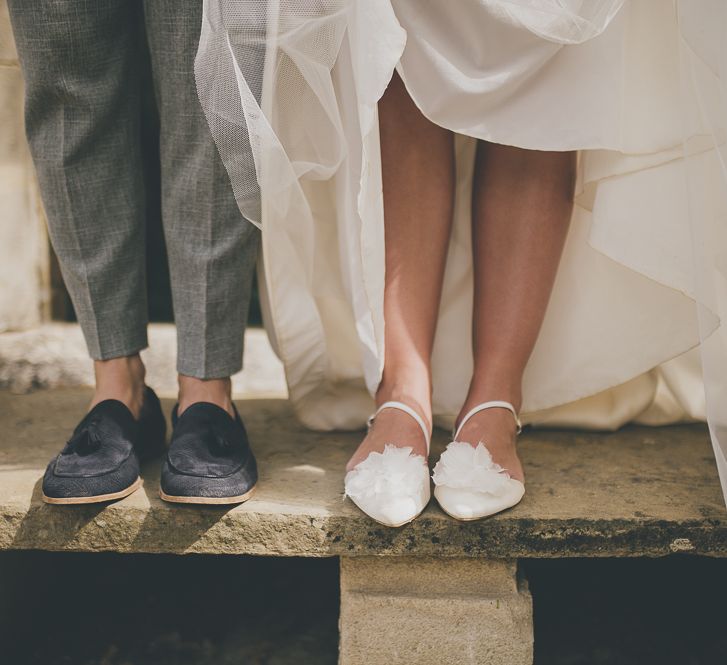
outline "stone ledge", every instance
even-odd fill
[[[368,556],[373,555],[501,558],[587,556],[659,556],[677,552],[727,557],[727,515],[705,426],[680,426],[664,428],[629,428],[609,434],[551,431],[525,433],[520,442],[528,480],[528,492],[520,506],[483,522],[459,523],[446,516],[433,502],[416,522],[396,530],[384,528],[371,521],[341,496],[344,464],[360,438],[361,432],[315,433],[300,428],[284,400],[243,400],[238,405],[247,423],[261,469],[260,487],[253,500],[232,509],[172,506],[158,499],[158,462],[145,467],[143,489],[117,503],[104,506],[62,507],[44,505],[40,498],[40,480],[47,461],[56,453],[84,409],[89,393],[79,388],[16,395],[0,391],[0,549],[32,549],[90,551],[247,554],[297,556]],[[446,440],[445,433],[437,432],[432,456],[435,460]]]

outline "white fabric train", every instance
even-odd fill
[[[567,245],[543,329],[525,374],[524,422],[613,429],[631,420],[655,424],[706,417],[699,345],[704,359],[713,439],[723,483],[727,486],[725,418],[727,363],[727,340],[718,320],[726,313],[727,181],[720,158],[724,149],[726,46],[717,25],[724,28],[727,4],[708,0],[669,2],[658,0],[458,0],[205,0],[205,19],[197,62],[199,94],[244,215],[263,226],[262,296],[266,325],[286,369],[292,403],[304,424],[319,429],[360,427],[365,421],[382,371],[384,255],[382,192],[376,106],[396,67],[419,108],[433,121],[457,132],[457,204],[433,360],[435,418],[439,424],[450,425],[464,398],[470,370],[471,278],[469,196],[476,138],[532,149],[580,150],[576,206]],[[250,52],[264,53],[264,71],[253,69]]]

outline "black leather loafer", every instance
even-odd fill
[[[80,422],[60,454],[51,461],[46,470],[42,483],[43,501],[53,504],[87,504],[121,499],[141,487],[140,462],[163,453],[165,442],[166,424],[158,397],[151,389],[146,387],[140,419],[136,420],[129,409],[120,401],[111,399],[100,402]]]
[[[178,418],[176,405],[172,414],[173,431],[169,448],[164,460],[161,473],[160,495],[163,500],[178,503],[207,504],[232,504],[244,502],[252,495],[258,478],[256,460],[250,448],[245,428],[236,409],[234,419],[223,409],[211,403],[201,402],[189,406]]]

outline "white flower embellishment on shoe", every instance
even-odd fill
[[[510,477],[506,470],[494,462],[490,453],[481,441],[476,447],[469,443],[456,440],[458,435],[466,421],[476,413],[489,408],[507,408],[515,416],[519,432],[520,424],[513,406],[506,402],[487,402],[472,409],[461,422],[459,428],[436,464],[432,476],[435,486],[434,494],[442,509],[451,516],[461,520],[474,520],[491,515],[516,505],[523,497],[525,490],[523,483]]]
[[[477,491],[497,496],[502,495],[507,492],[508,481],[510,477],[502,467],[494,462],[489,451],[481,442],[475,447],[466,442],[452,441],[441,456],[434,468],[432,477],[435,485]]]
[[[421,455],[412,454],[413,449],[409,447],[398,447],[387,443],[383,453],[373,452],[347,475],[346,488],[346,494],[353,499],[367,501],[377,496],[383,499],[393,497],[401,494],[412,495],[418,492],[420,484],[419,479],[420,471],[427,469],[424,459]]]
[[[429,471],[426,458],[421,455],[413,454],[413,447],[398,447],[391,444],[386,444],[383,453],[373,452],[346,474],[344,482],[346,495],[364,512],[378,522],[387,526],[398,527],[411,521],[420,514],[430,500],[431,493]],[[369,421],[370,425],[378,413],[385,408],[396,408],[410,415],[418,422],[426,439],[428,451],[430,435],[424,422],[416,411],[399,402],[388,402],[383,404]]]

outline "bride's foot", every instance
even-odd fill
[[[495,408],[484,410],[474,415],[466,422],[456,440],[468,442],[475,448],[479,442],[483,442],[492,457],[493,462],[501,466],[510,477],[524,483],[524,473],[522,465],[517,453],[516,442],[518,427],[512,413],[505,409]],[[462,415],[466,415],[466,410]]]
[[[369,428],[367,434],[350,459],[346,466],[346,472],[350,471],[372,453],[383,453],[386,444],[400,447],[410,447],[413,454],[428,457],[427,442],[424,438],[422,430],[418,423],[408,414],[398,409],[391,408],[383,410],[376,416],[375,421]],[[420,414],[419,409],[414,409]]]
[[[402,402],[388,401],[381,405],[369,422],[369,432],[348,464],[345,480],[345,493],[363,512],[384,525],[394,527],[408,523],[420,514],[430,499],[430,480],[427,462],[430,437],[430,426],[416,409]]]
[[[520,427],[514,407],[506,402],[486,402],[472,408],[461,417],[453,442],[448,445],[434,469],[435,496],[445,512],[458,519],[465,520],[477,519],[491,515],[511,507],[519,502],[524,494],[524,475],[522,465],[517,454],[515,440]]]

